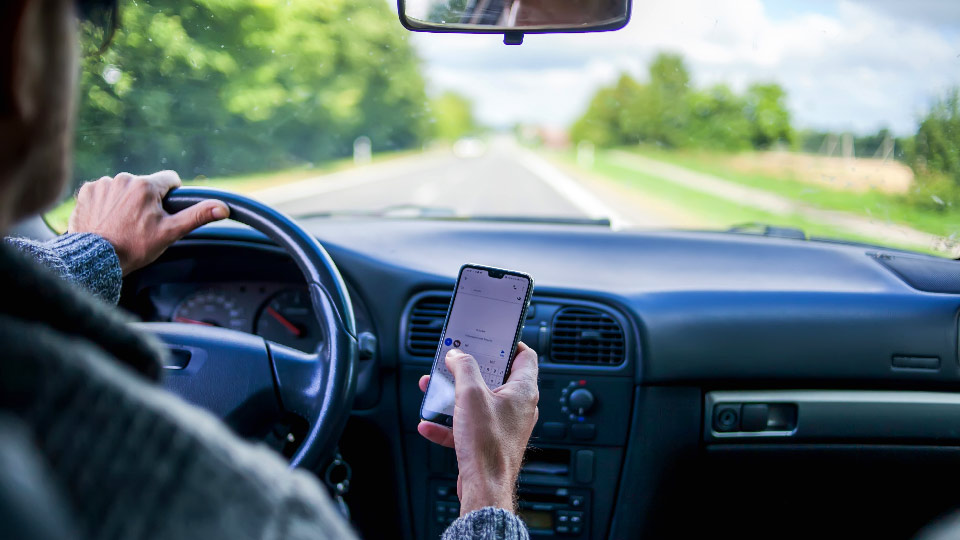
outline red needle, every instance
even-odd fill
[[[180,316],[174,317],[174,321],[183,323],[203,325],[210,326],[216,326],[212,324],[207,322],[192,319]]]
[[[266,308],[266,312],[272,317],[280,323],[290,332],[296,337],[301,337],[301,330],[278,312],[274,309],[269,306]]]

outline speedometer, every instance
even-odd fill
[[[248,332],[250,328],[248,312],[232,295],[221,290],[213,289],[206,289],[190,295],[183,300],[173,312],[172,321],[178,322],[222,327],[240,331]]]
[[[255,332],[265,339],[306,352],[312,352],[317,349],[322,339],[322,332],[314,313],[308,290],[297,288],[283,291],[274,296],[261,310],[257,319]]]

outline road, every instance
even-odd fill
[[[458,157],[448,149],[439,149],[388,160],[257,191],[250,195],[295,217],[323,213],[380,212],[390,209],[385,215],[400,217],[432,216],[505,216],[608,219],[613,228],[711,228],[677,201],[659,200],[623,184],[560,162],[553,162],[507,138],[492,140],[481,154],[471,157]],[[621,165],[662,182],[677,184],[713,197],[776,214],[799,215],[884,244],[891,243],[956,251],[957,245],[941,246],[942,238],[907,227],[847,213],[823,210],[767,192],[650,159],[614,151],[611,156]]]
[[[467,216],[514,216],[618,219],[617,212],[573,178],[542,158],[507,141],[495,139],[480,156],[458,157],[448,150],[438,150],[387,161],[255,192],[253,196],[291,215],[352,211],[377,211],[393,207],[392,215],[404,215],[403,205],[430,208],[439,213]]]

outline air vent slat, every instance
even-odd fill
[[[625,358],[625,342],[622,326],[611,316],[597,309],[577,307],[568,307],[560,310],[554,317],[551,346],[551,358],[554,362],[563,363],[597,365],[619,365]]]
[[[425,296],[419,299],[410,311],[407,323],[405,341],[407,352],[415,356],[424,357],[433,357],[436,352],[442,332],[443,322],[446,315],[450,300],[448,295],[437,294]]]

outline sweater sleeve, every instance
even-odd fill
[[[467,514],[459,518],[448,527],[440,540],[529,540],[529,534],[525,525],[516,515],[504,509],[492,507],[486,507]]]
[[[115,305],[119,299],[122,280],[122,273],[118,258],[112,245],[101,236],[91,233],[68,233],[46,242],[41,242],[24,238],[6,237],[6,242],[53,271],[64,279]]]

